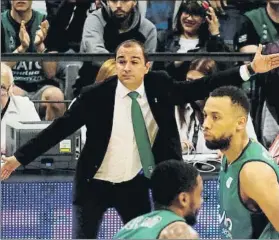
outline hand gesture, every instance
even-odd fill
[[[14,156],[8,157],[6,157],[2,156],[1,163],[1,180],[4,180],[8,178],[13,171],[21,165]]]
[[[216,12],[222,12],[220,13],[224,12],[223,6],[227,6],[227,0],[209,0],[210,5],[214,8],[212,9],[215,9]]]
[[[257,73],[263,73],[267,72],[271,70],[279,67],[279,53],[275,54],[266,55],[262,55],[262,45],[260,44],[257,50],[253,60],[251,64],[252,69]]]
[[[206,19],[208,23],[209,27],[208,26],[209,30],[209,31],[211,35],[218,35],[220,33],[219,28],[220,26],[218,18],[215,13],[214,9],[211,7],[210,6],[207,12],[207,14],[210,16],[206,16]]]
[[[46,19],[45,21],[41,22],[40,26],[39,26],[40,28],[36,33],[34,44],[37,47],[41,45],[44,41],[47,35],[49,27],[49,23]]]
[[[19,35],[19,37],[21,44],[22,48],[26,50],[26,48],[27,50],[30,44],[30,38],[25,26],[25,21],[23,20],[22,19],[21,23]]]

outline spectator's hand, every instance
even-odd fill
[[[1,161],[1,180],[4,180],[8,178],[13,171],[21,165],[14,156],[8,157],[6,157],[2,156]]]
[[[37,50],[37,52],[41,52],[43,51],[45,47],[44,45],[44,41],[47,35],[49,27],[49,22],[46,20],[44,21],[40,24],[40,28],[36,33],[34,44]]]
[[[30,44],[30,38],[25,26],[25,21],[23,20],[22,19],[21,23],[19,35],[20,43],[21,41],[21,46],[22,50],[27,50]]]
[[[275,54],[266,55],[262,55],[262,45],[260,44],[258,48],[254,58],[251,64],[252,69],[257,73],[263,73],[267,72],[271,70],[279,67],[279,53]]]
[[[218,18],[215,13],[214,9],[211,7],[210,6],[208,11],[209,12],[207,12],[209,16],[206,16],[206,19],[208,23],[209,27],[209,31],[211,35],[216,35],[220,34],[219,28],[220,26]]]
[[[227,4],[227,0],[209,0],[209,2],[212,7],[216,12],[223,13],[225,12],[223,8],[225,6],[226,8]]]
[[[181,143],[182,151],[184,153],[190,152],[193,148],[194,150],[194,148],[191,142],[187,140],[183,140]]]

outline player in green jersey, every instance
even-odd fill
[[[155,207],[155,211],[138,217],[127,223],[114,237],[116,239],[198,239],[198,234],[190,225],[195,224],[197,215],[202,203],[202,198],[203,184],[202,179],[198,172],[192,165],[176,160],[168,160],[157,165],[151,177],[151,188]]]
[[[248,138],[246,131],[247,118],[250,110],[250,106],[248,98],[242,90],[235,87],[226,86],[214,90],[206,102],[204,109],[204,121],[203,125],[205,138],[207,147],[211,149],[220,149],[224,155],[222,162],[220,174],[219,195],[219,218],[221,226],[222,239],[229,238],[237,239],[254,238],[272,239],[279,237],[279,168],[271,157],[268,152],[260,143]]]

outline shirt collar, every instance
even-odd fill
[[[130,90],[122,84],[120,80],[118,80],[116,92],[116,94],[122,98],[126,97],[130,92],[133,92]],[[135,90],[133,90],[139,93],[139,97],[141,98],[145,96],[145,94],[144,83],[142,82],[140,86]]]

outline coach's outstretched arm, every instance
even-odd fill
[[[243,65],[239,67],[232,68],[222,71],[220,71],[215,74],[203,77],[197,80],[193,81],[185,81],[179,82],[174,80],[170,81],[169,90],[169,95],[172,102],[176,105],[183,104],[194,101],[206,98],[210,92],[219,87],[226,85],[230,85],[239,86],[245,81],[249,80],[253,74],[261,73],[265,73],[279,67],[279,53],[275,54],[266,55],[262,55],[262,45],[259,46],[255,55],[252,62],[248,65]]]
[[[7,179],[13,171],[21,165],[27,165],[39,156],[58,143],[73,133],[85,124],[86,106],[85,102],[89,101],[87,92],[85,92],[77,98],[63,116],[53,121],[49,126],[28,142],[15,151],[14,156],[6,157],[2,157],[1,168],[1,180]]]

